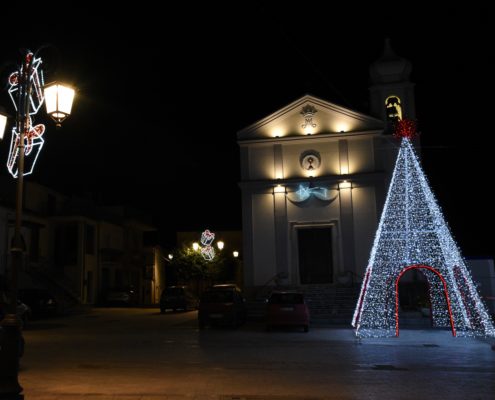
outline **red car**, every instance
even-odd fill
[[[305,333],[309,331],[309,321],[310,317],[308,307],[304,299],[304,294],[299,292],[274,291],[268,300],[266,328],[268,331],[274,327],[285,326],[299,326],[303,328]]]
[[[245,300],[241,291],[236,285],[230,284],[219,284],[211,287],[204,292],[199,303],[198,314],[198,320],[199,328],[202,329],[207,325],[229,325],[233,327],[237,327],[245,322],[246,318],[246,311]]]

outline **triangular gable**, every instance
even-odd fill
[[[290,136],[305,135],[306,133],[302,126],[305,122],[305,118],[301,113],[304,107],[309,106],[313,106],[316,111],[312,118],[312,122],[316,125],[313,134],[324,133],[361,132],[375,130],[382,130],[384,127],[383,121],[347,108],[326,101],[310,95],[306,95],[255,123],[239,131],[237,135],[239,140],[247,140]]]

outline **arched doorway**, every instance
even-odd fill
[[[399,282],[402,276],[407,272],[414,269],[425,269],[430,271],[440,278],[443,286],[443,290],[445,298],[447,305],[451,328],[453,336],[457,336],[456,335],[451,307],[450,299],[446,282],[444,278],[437,270],[432,267],[425,265],[421,264],[417,264],[406,267],[400,271],[396,280],[395,285],[395,291],[396,295],[395,304],[396,333],[396,336],[399,336]]]

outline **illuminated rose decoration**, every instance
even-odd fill
[[[18,83],[18,72],[14,72],[9,76],[8,81],[11,86],[16,86]]]
[[[45,127],[43,124],[39,124],[35,126],[30,128],[28,132],[26,132],[25,137],[26,144],[25,147],[25,155],[27,156],[31,153],[33,146],[33,142],[37,141],[36,140],[36,139],[41,138],[43,134],[45,131]]]

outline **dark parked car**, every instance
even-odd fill
[[[18,296],[21,301],[29,306],[34,316],[47,315],[53,315],[57,313],[58,309],[58,303],[54,296],[46,289],[36,288],[29,288],[25,289],[19,289]]]
[[[138,293],[133,286],[128,286],[130,287],[118,288],[110,289],[107,294],[106,299],[107,304],[112,305],[121,305],[130,306],[138,304]]]
[[[304,298],[304,294],[299,292],[274,291],[268,300],[266,329],[269,330],[274,327],[287,326],[299,326],[303,328],[306,333],[309,329],[309,310]]]
[[[199,300],[193,293],[188,290],[186,286],[171,286],[162,291],[160,299],[160,309],[163,314],[167,310],[171,310],[176,311],[180,309],[185,311],[190,310],[194,310],[198,308]]]
[[[26,326],[27,323],[31,316],[32,311],[29,306],[25,304],[20,300],[18,298],[17,303],[16,312],[18,319],[21,324],[21,328]],[[2,320],[7,312],[8,305],[10,304],[10,300],[8,295],[5,291],[0,291],[0,321]]]
[[[203,294],[200,301],[198,312],[198,320],[199,328],[202,329],[207,325],[228,325],[236,327],[245,322],[246,318],[246,311],[245,300],[240,289],[236,285],[226,284],[221,285],[215,285],[206,290]]]

